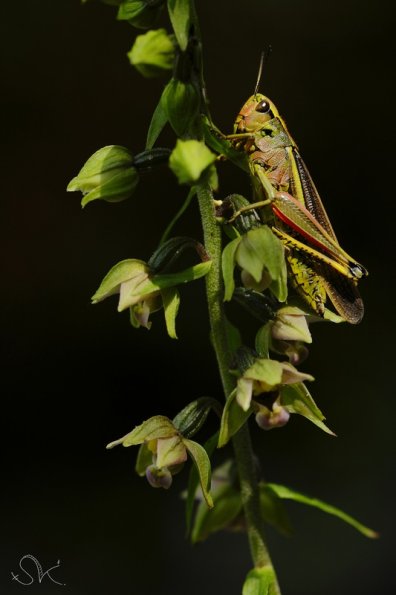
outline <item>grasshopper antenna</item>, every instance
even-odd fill
[[[256,95],[260,84],[264,65],[267,61],[269,58],[272,51],[272,46],[270,45],[269,44],[265,51],[264,49],[261,53],[259,69],[256,83],[253,96],[254,95]]]

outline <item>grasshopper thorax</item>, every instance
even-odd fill
[[[266,123],[279,115],[277,109],[271,100],[258,92],[249,98],[242,107],[236,119],[234,126],[234,133],[254,133],[259,131],[264,127]]]

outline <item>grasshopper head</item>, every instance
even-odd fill
[[[277,109],[271,100],[260,93],[256,93],[247,100],[241,109],[236,119],[234,126],[234,134],[241,133],[258,132],[267,122],[279,115]]]

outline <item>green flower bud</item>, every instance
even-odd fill
[[[198,94],[194,86],[190,83],[185,83],[177,79],[172,78],[163,92],[162,98],[163,106],[171,125],[177,135],[182,137],[190,129],[192,124],[198,113],[200,103]]]
[[[216,160],[216,156],[209,150],[203,142],[192,139],[190,140],[182,140],[178,139],[175,147],[169,159],[169,166],[177,177],[180,184],[193,184],[198,181],[205,170]]]
[[[123,0],[120,5],[117,17],[118,20],[125,20],[135,27],[145,29],[152,27],[157,20],[162,9],[163,0]]]
[[[84,197],[81,203],[83,207],[91,201],[99,199],[109,202],[119,202],[128,198],[132,195],[135,188],[139,180],[139,175],[137,170],[133,165],[133,157],[129,150],[123,147],[115,145],[110,145],[100,149],[91,156],[84,165],[77,176],[71,180],[66,191],[81,191]]]
[[[149,78],[161,75],[166,71],[172,69],[175,53],[175,49],[173,41],[173,36],[169,36],[164,28],[156,30],[151,30],[144,34],[137,36],[134,44],[130,51],[127,55],[131,64],[144,76]]]

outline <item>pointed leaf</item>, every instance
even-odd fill
[[[242,508],[242,500],[239,492],[230,486],[226,485],[217,490],[213,495],[214,507],[210,510],[202,501],[199,505],[195,517],[191,535],[191,540],[193,544],[204,540],[212,533],[219,531],[228,527],[239,514]]]
[[[227,335],[228,344],[231,352],[235,352],[241,347],[242,343],[242,338],[238,328],[234,326],[226,317],[225,322],[226,323],[225,328]]]
[[[166,112],[164,108],[163,101],[164,91],[155,109],[151,119],[147,135],[146,145],[146,149],[151,149],[154,145],[163,129],[168,121],[168,117]]]
[[[162,290],[166,288],[171,287],[199,279],[207,274],[211,266],[211,261],[204,261],[177,273],[164,274],[160,275],[154,275],[141,286],[139,286],[135,293],[130,295],[139,295],[143,296],[156,291]]]
[[[268,323],[262,326],[257,333],[255,339],[255,348],[258,354],[262,358],[269,358],[269,350],[271,335],[272,322],[268,322]]]
[[[161,294],[163,303],[166,325],[167,331],[170,338],[177,339],[176,328],[175,326],[176,318],[179,309],[180,301],[180,297],[179,293],[177,289],[173,287],[161,290]]]
[[[243,585],[242,595],[276,595],[280,592],[277,586],[277,581],[275,573],[272,567],[253,568],[248,574]]]
[[[126,447],[143,443],[143,442],[157,439],[170,437],[176,435],[177,431],[170,419],[164,416],[159,415],[150,418],[142,423],[141,425],[135,427],[131,432],[119,439],[108,444],[105,448],[110,449],[117,445],[121,444]]]
[[[260,482],[259,486],[260,498],[260,509],[264,521],[271,525],[284,535],[290,535],[292,531],[290,522],[284,506],[280,498],[276,495],[272,489],[268,488],[264,482]]]
[[[189,31],[191,23],[191,9],[190,0],[168,0],[168,6],[169,16],[179,45],[182,51],[186,50],[188,43],[189,35]]]
[[[197,488],[199,484],[199,476],[198,471],[195,465],[190,468],[192,469],[190,470],[187,492],[185,513],[186,517],[186,527],[187,535],[190,535],[192,515],[193,511]],[[209,457],[211,457],[216,448],[218,440],[218,432],[216,432],[204,443],[204,448],[207,453]]]
[[[237,392],[235,388],[227,399],[226,403],[223,410],[219,437],[218,448],[225,446],[230,439],[243,425],[253,411],[251,407],[249,407],[246,412],[241,408],[236,400]]]
[[[306,386],[302,383],[299,383],[290,385],[283,386],[280,391],[281,398],[279,403],[291,413],[295,413],[305,417],[325,432],[335,437],[335,434],[322,422],[325,418],[321,411],[316,405]]]
[[[211,476],[211,467],[208,455],[204,447],[193,441],[184,438],[183,442],[193,460],[198,472],[202,490],[206,503],[209,508],[213,508],[213,501],[210,494]]]
[[[205,143],[213,150],[220,154],[224,155],[229,160],[249,174],[248,160],[246,153],[236,150],[228,139],[224,135],[206,116],[202,115],[201,120],[202,129],[204,136]]]
[[[235,286],[234,278],[235,258],[235,254],[242,239],[238,237],[233,240],[227,244],[223,250],[222,255],[222,270],[225,289],[224,296],[224,301],[230,301],[233,295]]]
[[[307,496],[301,493],[282,485],[270,483],[266,484],[266,488],[273,491],[274,494],[280,498],[292,500],[309,506],[317,508],[328,514],[335,516],[352,526],[365,536],[371,538],[378,538],[378,533],[369,528],[341,510],[321,500]]]

